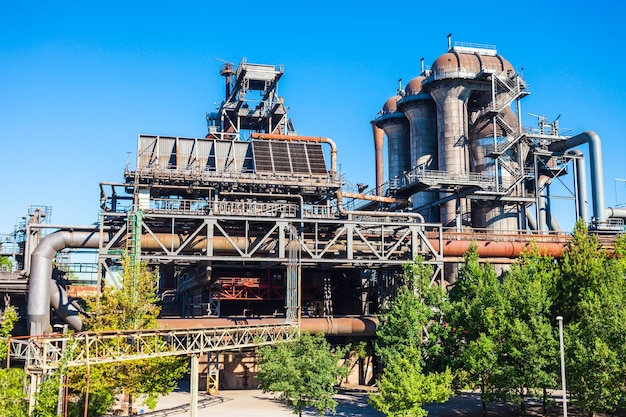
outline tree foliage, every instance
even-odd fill
[[[484,411],[486,403],[498,398],[498,379],[500,371],[497,366],[500,332],[504,319],[505,303],[495,271],[488,263],[480,263],[476,246],[472,244],[464,257],[465,262],[461,269],[455,286],[450,293],[450,326],[454,329],[448,342],[453,367],[456,371],[457,387],[467,387],[480,390]]]
[[[442,372],[427,373],[422,372],[419,350],[412,347],[404,348],[402,354],[396,353],[393,358],[389,358],[383,374],[377,383],[378,391],[369,396],[369,401],[372,406],[386,415],[393,417],[421,417],[429,414],[422,406],[427,403],[447,401],[451,393],[452,374],[449,368]]]
[[[27,416],[27,402],[25,398],[24,388],[24,384],[26,377],[24,370],[20,368],[2,368],[0,371],[0,416],[13,417],[18,417]],[[15,308],[9,305],[5,308],[0,319],[0,362],[4,362],[8,353],[6,340],[11,334],[15,323],[17,322],[18,316]]]
[[[559,306],[565,319],[567,385],[575,403],[590,414],[605,411],[610,411],[621,405],[626,393],[624,382],[626,378],[626,284],[624,278],[626,277],[625,238],[620,236],[615,243],[615,251],[612,256],[600,247],[596,237],[589,234],[580,222],[575,229],[572,242],[565,253],[562,266],[562,274],[558,290],[562,291],[559,295],[563,300]]]
[[[129,408],[132,408],[133,400],[142,395],[147,407],[154,408],[159,396],[169,393],[176,387],[178,379],[185,375],[187,368],[185,358],[171,357],[136,360],[91,366],[89,370],[89,378],[84,378],[88,371],[83,367],[70,369],[68,373],[72,395],[77,396],[81,399],[70,406],[70,415],[82,415],[87,388],[89,388],[88,401],[89,415],[100,415],[109,410],[113,405],[117,394],[123,393],[129,401]],[[124,257],[122,261],[123,272],[121,289],[105,286],[100,297],[88,301],[87,305],[90,316],[85,320],[88,330],[147,329],[156,327],[159,308],[155,305],[158,277],[158,271],[150,271],[146,265],[131,266],[128,258]]]
[[[504,276],[501,289],[504,302],[504,318],[500,332],[500,350],[498,364],[500,372],[499,390],[501,399],[520,402],[522,413],[524,412],[524,397],[527,393],[535,397],[544,396],[545,388],[557,386],[558,360],[558,344],[555,336],[555,320],[551,313],[555,280],[558,275],[557,265],[552,258],[540,254],[536,246],[533,246],[522,255],[519,263],[512,266],[509,272]]]
[[[11,258],[4,256],[0,256],[0,270],[10,271],[13,266],[13,262],[12,262]]]
[[[544,388],[554,386],[556,381],[557,347],[551,310],[556,278],[558,274],[557,266],[553,259],[541,255],[534,245],[527,251],[500,281],[489,263],[480,263],[475,244],[466,253],[456,286],[450,291],[449,322],[452,330],[446,344],[448,354],[455,373],[457,388],[480,389],[483,411],[486,415],[486,403],[498,400],[509,402],[519,402],[524,414],[524,397],[529,394],[538,397],[544,393]]]
[[[375,346],[375,350],[385,369],[377,382],[378,391],[369,396],[372,406],[389,416],[424,416],[428,413],[421,407],[426,403],[447,401],[451,393],[452,374],[448,367],[438,372],[442,351],[442,336],[446,334],[444,320],[445,303],[444,290],[440,287],[431,285],[432,268],[424,264],[420,257],[413,262],[404,265],[404,286],[398,289],[395,297],[381,316]]]
[[[313,407],[320,416],[326,411],[334,412],[337,404],[333,397],[336,392],[335,387],[343,377],[347,376],[347,367],[339,364],[344,352],[340,350],[333,351],[322,333],[312,336],[305,333],[301,335],[298,341],[280,343],[275,346],[267,346],[259,348],[259,370],[257,377],[260,387],[264,392],[279,393],[279,398],[300,415],[305,408]]]

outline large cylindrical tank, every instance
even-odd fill
[[[420,76],[410,80],[405,89],[405,95],[398,103],[398,110],[404,113],[409,122],[410,152],[410,159],[411,169],[438,170],[437,113],[435,103],[430,95],[422,91],[422,84],[425,77]],[[418,211],[429,221],[439,222],[438,207],[428,207],[431,203],[437,200],[438,193],[431,191],[422,191],[412,196],[412,205],[414,209],[425,208]]]
[[[403,113],[397,110],[397,103],[401,96],[397,95],[388,99],[385,103],[381,113],[375,120],[376,125],[384,131],[388,141],[388,172],[390,180],[396,177],[402,176],[405,172],[410,170],[410,151],[409,140],[408,121]]]
[[[468,141],[471,109],[469,109],[470,98],[477,94],[484,94],[485,90],[484,78],[494,73],[509,72],[513,70],[509,62],[495,52],[483,51],[479,52],[452,48],[446,53],[437,58],[431,67],[431,74],[424,83],[424,90],[428,92],[436,102],[437,108],[438,142],[438,152],[439,170],[444,171],[450,176],[467,174],[471,169]],[[461,198],[456,201],[452,200],[445,203],[441,206],[441,222],[445,225],[450,225],[454,223],[455,217],[459,211],[464,221],[470,217],[470,203],[466,200]],[[442,193],[441,197],[446,197],[450,193]],[[477,78],[484,81],[477,83]]]
[[[468,148],[466,143],[468,114],[467,109],[467,101],[472,91],[468,81],[460,76],[460,72],[466,72],[465,68],[461,67],[456,54],[447,53],[437,59],[432,66],[432,79],[425,87],[436,103],[437,115],[438,147],[438,168],[450,175],[466,174],[469,170]],[[458,209],[461,215],[469,215],[469,204],[463,199],[457,201],[452,200],[442,204],[440,208],[440,222],[448,227],[455,224]],[[441,193],[442,198],[447,197],[449,193]]]

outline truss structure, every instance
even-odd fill
[[[300,216],[297,210],[278,210],[283,217],[261,216],[263,203],[249,202],[238,206],[243,210],[239,215],[218,214],[196,215],[161,213],[159,209],[145,211],[141,224],[141,260],[149,263],[205,261],[237,264],[243,261],[288,265],[290,261],[289,254],[289,245],[295,238],[300,247],[300,261],[303,266],[327,265],[350,267],[356,266],[371,267],[383,267],[403,264],[419,255],[429,264],[439,265],[443,262],[441,253],[431,245],[426,232],[441,230],[441,225],[418,223],[408,218],[386,217],[361,215],[348,219]],[[103,213],[102,225],[118,225],[101,229],[102,243],[100,250],[100,264],[106,269],[108,260],[119,258],[120,254],[118,248],[124,248],[131,232],[127,227],[126,213]],[[300,233],[289,233],[295,227]]]
[[[57,368],[62,364],[72,367],[169,356],[198,355],[215,352],[250,348],[294,340],[299,336],[299,324],[295,323],[225,327],[205,329],[147,330],[104,332],[86,332],[65,336],[54,335],[23,338],[13,338],[9,340],[10,351],[8,360],[25,360],[25,368],[31,373],[44,373]]]

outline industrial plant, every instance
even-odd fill
[[[543,252],[559,258],[571,237],[559,229],[559,218],[552,208],[555,182],[570,181],[571,218],[582,218],[607,246],[623,228],[626,209],[605,207],[601,139],[592,130],[566,135],[555,121],[538,116],[536,127],[522,126],[522,100],[531,93],[524,76],[492,46],[452,42],[428,69],[423,60],[418,74],[383,103],[382,110],[372,107],[375,187],[351,186],[337,166],[346,146],[340,138],[299,135],[277,86],[285,71],[282,66],[248,63],[223,63],[219,73],[225,80],[224,98],[218,110],[206,115],[208,130],[195,137],[138,135],[135,161],[124,168],[124,182],[100,182],[100,218],[97,225],[54,226],[49,206],[30,207],[23,223],[2,239],[0,254],[14,259],[13,271],[1,272],[0,293],[21,311],[25,331],[32,336],[50,335],[66,324],[77,331],[83,330],[80,304],[73,300],[86,293],[97,293],[103,284],[118,286],[122,255],[160,269],[161,329],[206,329],[286,323],[312,333],[322,332],[337,342],[373,339],[377,323],[376,315],[401,282],[402,266],[418,257],[434,268],[433,285],[453,286],[464,253],[474,241],[481,259],[504,271],[532,242]],[[207,388],[254,388],[254,350],[233,345],[232,351],[206,352],[196,373],[206,375]],[[66,261],[73,250],[94,252],[98,260],[92,266]],[[372,381],[373,364],[365,360],[360,363],[355,382],[364,384]],[[83,272],[93,272],[94,282],[75,281]]]

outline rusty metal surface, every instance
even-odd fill
[[[320,333],[332,336],[374,336],[379,322],[377,317],[370,316],[361,316],[357,317],[324,317],[302,318],[300,324],[301,331],[313,334]],[[229,327],[238,326],[261,325],[270,325],[283,323],[286,318],[274,317],[237,317],[219,318],[204,317],[200,318],[190,318],[186,319],[172,318],[163,318],[158,320],[158,324],[161,329],[200,328]]]

